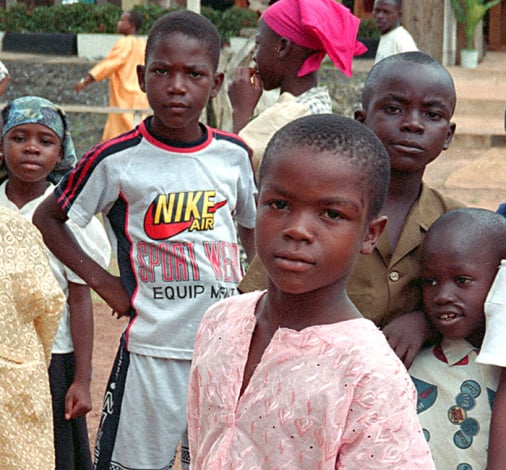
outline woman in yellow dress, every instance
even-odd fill
[[[37,229],[28,221],[10,209],[0,208],[0,459],[2,470],[27,469],[54,470],[54,450],[52,413],[48,374],[52,344],[57,331],[65,299],[48,263],[45,246]]]

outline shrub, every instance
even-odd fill
[[[256,27],[257,23],[257,13],[248,9],[236,7],[231,7],[221,12],[215,20],[208,18],[213,22],[224,39],[227,40],[233,36],[239,36],[240,30],[246,27]],[[205,14],[203,8],[201,13]]]
[[[143,18],[143,23],[142,27],[139,32],[140,34],[147,35],[152,24],[161,16],[171,10],[167,9],[155,4],[148,4],[144,5],[138,5],[133,7],[133,9],[141,14]]]
[[[120,7],[112,4],[100,5],[85,3],[78,3],[61,5],[30,7],[22,3],[18,3],[9,7],[7,11],[0,7],[0,26],[2,30],[14,32],[43,32],[80,33],[116,33],[116,26],[122,12]],[[256,13],[248,9],[243,9],[235,7],[228,8],[222,11],[203,6],[201,11],[216,27],[225,40],[237,35],[243,27],[256,27]],[[135,6],[134,9],[142,14],[144,21],[140,33],[147,34],[154,21],[162,15],[174,9],[166,9],[153,4]]]
[[[97,6],[85,3],[78,3],[65,5],[41,6],[31,8],[22,3],[18,3],[9,7],[7,11],[3,10],[0,16],[2,20],[2,27],[3,31],[20,32],[50,32],[73,33],[115,33],[117,22],[121,14],[121,8],[110,4]]]
[[[373,18],[361,19],[357,37],[360,38],[380,38],[380,33],[376,26],[375,22]]]

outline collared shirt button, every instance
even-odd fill
[[[389,274],[389,277],[390,281],[395,282],[396,282],[400,279],[400,275],[399,272],[395,271],[391,271]]]

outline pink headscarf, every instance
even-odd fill
[[[298,73],[299,78],[319,69],[324,56],[328,54],[333,63],[347,76],[351,76],[353,57],[364,53],[368,50],[362,43],[356,40],[360,19],[356,17],[345,7],[334,0],[278,0],[263,13],[262,18],[269,27],[276,33],[291,40],[296,44],[317,51],[306,59]]]

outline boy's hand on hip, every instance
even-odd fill
[[[96,290],[97,292],[113,310],[113,314],[116,313],[119,318],[129,313],[131,308],[130,301],[130,297],[123,285],[120,278],[112,275],[108,275],[104,283],[97,285]]]
[[[383,328],[383,332],[390,345],[407,369],[410,367],[415,357],[422,347],[426,339],[430,338],[431,332],[427,319],[422,311],[414,311],[396,318]]]

